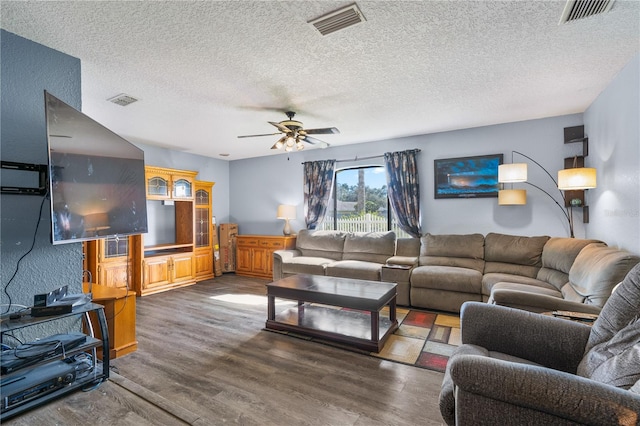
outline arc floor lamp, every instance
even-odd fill
[[[557,181],[542,165],[532,158],[523,153],[516,151],[512,151],[512,163],[499,165],[498,170],[498,181],[500,184],[511,183],[525,183],[538,189],[548,196],[561,210],[567,220],[569,225],[570,237],[574,238],[573,217],[570,206],[567,206],[567,201],[565,195],[562,191],[567,190],[575,190],[596,188],[596,171],[592,168],[579,167],[561,170],[558,173],[558,179]],[[559,203],[556,198],[547,191],[540,187],[528,181],[528,163],[513,163],[513,158],[514,154],[521,155],[535,164],[547,174],[557,188],[560,195],[564,203],[564,206]],[[526,189],[507,189],[501,188],[498,194],[498,205],[526,205]]]

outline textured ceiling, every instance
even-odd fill
[[[1,1],[1,28],[81,59],[83,112],[129,140],[230,160],[281,153],[270,149],[278,136],[238,139],[238,135],[272,133],[276,129],[266,122],[287,119],[281,112],[292,109],[307,128],[336,126],[342,134],[318,136],[333,146],[574,113],[583,112],[627,62],[640,50],[640,1],[617,0],[608,13],[558,26],[565,1],[533,1],[357,1],[366,21],[324,37],[308,22],[351,2],[317,1],[196,1],[88,2]],[[105,100],[123,92],[141,100],[123,108]]]

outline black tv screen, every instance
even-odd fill
[[[142,150],[77,110],[45,91],[45,99],[49,157],[49,182],[51,206],[52,244],[58,244],[145,233],[147,229],[144,154]]]

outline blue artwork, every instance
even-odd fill
[[[435,184],[435,198],[463,198],[486,197],[497,197],[499,188],[498,179],[498,167],[503,161],[503,154],[434,160]]]

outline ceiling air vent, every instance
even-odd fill
[[[116,96],[108,99],[107,100],[121,106],[126,106],[139,100],[131,96],[124,94],[120,94]]]
[[[332,12],[310,21],[307,22],[311,24],[323,35],[326,35],[331,33],[365,21],[365,19],[361,12],[355,3],[351,5]]]
[[[611,8],[615,0],[568,0],[565,6],[560,22],[560,24],[589,17],[593,15],[608,12]]]

